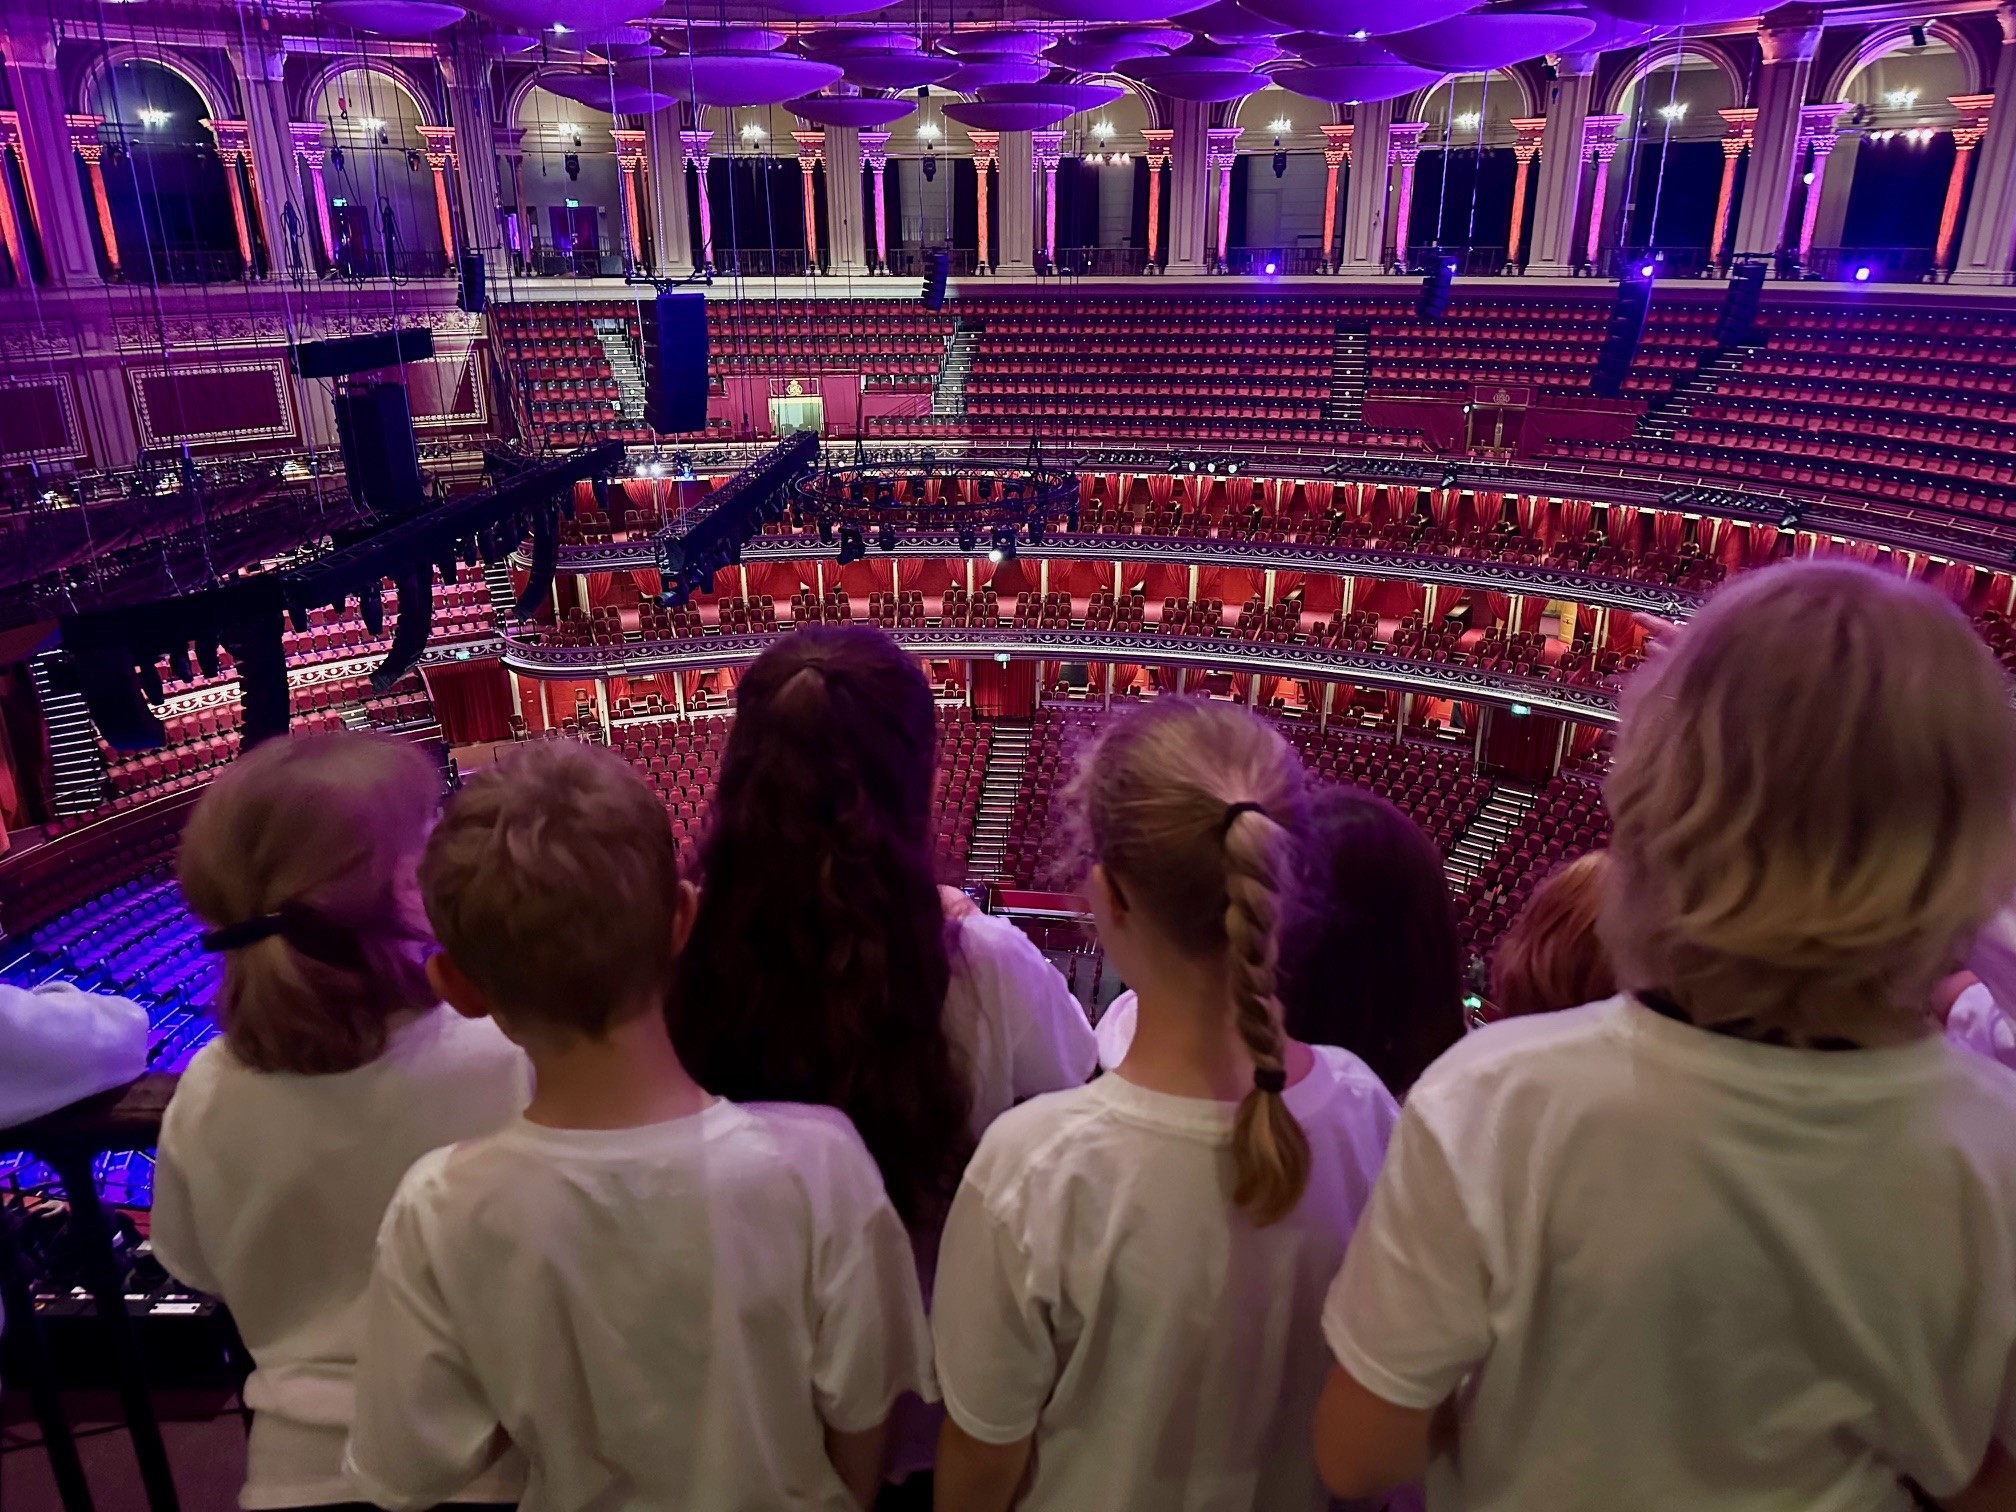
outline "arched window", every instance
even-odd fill
[[[89,104],[91,113],[101,116],[102,176],[115,239],[119,274],[128,281],[153,283],[234,280],[248,275],[226,172],[244,172],[223,163],[212,132],[204,123],[212,112],[194,85],[170,68],[150,60],[126,59],[107,68],[96,82]],[[247,232],[255,262],[265,255],[249,222]],[[250,206],[249,186],[241,180],[238,207]],[[101,266],[109,274],[113,262],[101,244]],[[82,188],[88,204],[95,192],[87,177]]]
[[[1462,272],[1495,273],[1506,263],[1516,162],[1513,146],[1519,135],[1512,121],[1529,115],[1524,83],[1504,69],[1487,74],[1472,74],[1449,78],[1429,91],[1415,119],[1427,122],[1414,181],[1409,222],[1410,258],[1418,260],[1440,252],[1458,261]]]
[[[314,117],[330,131],[322,179],[329,199],[334,268],[340,276],[354,278],[443,276],[450,260],[440,224],[433,176],[426,159],[426,140],[420,128],[429,122],[418,100],[404,83],[379,70],[353,69],[338,74],[325,83],[314,106]]]
[[[1942,232],[1942,217],[1956,160],[1955,128],[1963,123],[1951,97],[1969,94],[1970,77],[1966,60],[1936,34],[1920,45],[1908,34],[1854,72],[1841,95],[1863,128],[1859,135],[1843,133],[1824,165],[1815,222],[1816,263],[1868,264],[1883,277],[1918,278],[1929,268]],[[1954,225],[1964,223],[1964,197],[1954,205]]]
[[[1662,56],[1638,73],[1623,92],[1615,113],[1621,115],[1618,152],[1611,162],[1602,243],[1624,248],[1627,258],[1659,255],[1670,273],[1692,272],[1708,259],[1725,163],[1721,144],[1726,128],[1719,111],[1739,104],[1728,77],[1717,60],[1683,48]]]
[[[521,216],[519,253],[530,272],[547,276],[591,276],[621,273],[624,241],[624,210],[612,127],[618,124],[609,113],[536,87],[521,100],[512,124],[522,131],[517,187]],[[717,219],[716,243],[723,234]]]

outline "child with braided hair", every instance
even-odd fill
[[[1092,865],[1088,887],[1104,948],[1139,998],[1136,1035],[1117,1070],[1089,1086],[1036,1098],[999,1118],[985,1133],[953,1203],[938,1266],[934,1332],[948,1423],[940,1443],[937,1493],[940,1512],[1100,1508],[1102,1512],[1259,1512],[1324,1506],[1306,1431],[1328,1365],[1314,1331],[1323,1294],[1371,1188],[1397,1108],[1375,1075],[1349,1051],[1302,1045],[1285,1036],[1275,984],[1282,918],[1293,891],[1304,803],[1301,770],[1286,744],[1262,722],[1232,706],[1168,699],[1113,726],[1093,752],[1073,791]]]

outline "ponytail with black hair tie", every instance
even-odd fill
[[[1287,1084],[1287,1074],[1284,1068],[1269,1069],[1256,1067],[1254,1074],[1254,1086],[1256,1091],[1265,1094],[1279,1096],[1285,1092]]]
[[[208,953],[224,953],[258,943],[283,932],[285,920],[279,912],[254,917],[237,924],[209,930],[202,933],[199,940],[200,947]]]
[[[1246,801],[1230,803],[1226,808],[1222,817],[1220,833],[1221,842],[1228,836],[1234,824],[1241,815],[1248,812],[1260,813],[1264,816],[1266,812],[1265,808],[1261,803]]]
[[[289,902],[272,912],[204,932],[198,941],[203,950],[213,953],[225,953],[254,945],[277,936],[301,954],[326,965],[349,970],[362,970],[365,964],[364,953],[353,930],[333,922],[315,908],[296,902]]]

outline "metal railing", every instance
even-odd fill
[[[1927,247],[1823,247],[1811,249],[1797,276],[1827,281],[1893,283],[1916,283],[1943,279],[1944,274],[1935,274],[1934,249]]]
[[[1436,267],[1452,261],[1456,263],[1456,274],[1467,277],[1495,276],[1505,272],[1509,250],[1506,244],[1482,243],[1425,243],[1409,247],[1407,265],[1410,272],[1425,273]]]
[[[1224,265],[1225,273],[1244,276],[1311,276],[1326,271],[1320,246],[1245,246],[1228,248]]]

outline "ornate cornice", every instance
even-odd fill
[[[1259,674],[1310,677],[1427,692],[1444,697],[1522,706],[1566,718],[1606,724],[1618,721],[1618,697],[1611,688],[1571,684],[1383,654],[1313,646],[1151,633],[982,627],[978,628],[899,628],[886,631],[903,649],[919,656],[981,658],[1003,655],[1079,661],[1112,661]],[[775,642],[777,635],[737,635],[619,646],[561,647],[532,646],[506,638],[503,659],[505,666],[534,677],[637,675],[676,670],[701,670],[748,663]]]

